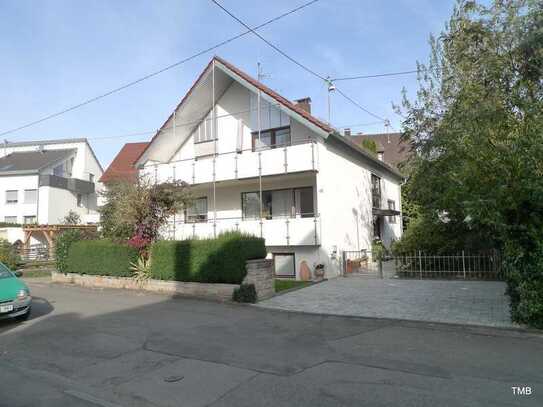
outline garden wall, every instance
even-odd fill
[[[221,301],[230,301],[234,290],[240,286],[238,284],[206,283],[171,281],[150,279],[144,283],[139,283],[134,279],[130,277],[119,277],[70,273],[64,274],[57,272],[52,272],[52,281],[62,283],[74,284],[86,287],[99,288],[116,288],[148,291],[198,297],[203,298]],[[244,284],[254,284],[257,294],[258,300],[269,298],[274,295],[273,276],[273,260],[260,259],[258,260],[251,260],[246,262],[247,274],[243,281]]]

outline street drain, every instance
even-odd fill
[[[173,375],[175,376],[169,376],[164,378],[164,381],[170,383],[172,383],[180,381],[185,377],[181,375],[177,376]]]

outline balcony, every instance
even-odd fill
[[[181,160],[164,164],[147,165],[141,172],[159,183],[174,180],[184,181],[190,184],[199,184],[257,177],[317,170],[317,158],[315,142],[305,142],[301,144],[296,144],[258,151],[246,150],[239,152],[229,152],[203,158]]]
[[[217,235],[229,231],[236,231],[264,237],[266,246],[315,246],[320,244],[320,218],[318,217],[296,218],[264,219],[245,220],[241,218],[219,218],[214,222],[212,219],[207,222],[198,223],[170,222],[164,234],[167,238],[179,240],[194,238],[212,238]]]

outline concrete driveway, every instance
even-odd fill
[[[505,294],[505,283],[492,281],[465,281],[378,279],[359,277],[338,278],[272,298],[259,304],[263,307],[295,311],[341,315],[398,319],[503,327],[515,327],[510,319],[509,298]]]
[[[93,290],[76,287],[30,282],[30,287],[36,299],[32,319],[22,324],[0,323],[0,405],[12,407],[35,406],[47,407],[70,406],[92,407],[173,406],[298,407],[313,406],[540,406],[543,402],[543,358],[543,338],[540,334],[485,328],[468,328],[435,324],[311,315],[278,311],[248,306],[215,303],[119,290]],[[532,395],[514,396],[510,386],[530,386]]]

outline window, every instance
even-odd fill
[[[381,187],[380,183],[381,179],[377,176],[373,174],[371,174],[371,178],[372,198],[372,204],[374,208],[380,208],[381,206]]]
[[[193,133],[194,137],[194,143],[200,143],[204,142],[213,141],[214,139],[212,132],[216,133],[216,127],[214,130],[212,123],[213,118],[212,115],[212,110],[211,110],[195,129]]]
[[[81,194],[77,194],[76,199],[77,197],[77,206],[79,207],[83,207],[83,198]]]
[[[64,165],[62,164],[59,165],[53,168],[53,175],[61,177],[64,176]]]
[[[89,182],[93,183],[95,178],[95,175],[91,173],[89,173]]]
[[[395,201],[393,200],[388,200],[388,209],[395,210],[396,210],[395,205]],[[396,222],[396,216],[390,216],[388,217],[389,223],[395,224]]]
[[[288,218],[297,216],[304,217],[314,217],[313,187],[303,187],[301,188],[284,189],[267,191],[262,191],[262,217],[266,219]],[[260,199],[258,191],[242,193],[242,213],[243,219],[260,219]]]
[[[295,268],[295,257],[294,253],[273,253],[274,262],[275,266],[275,275],[279,277],[296,277]]]
[[[4,218],[4,222],[7,223],[16,224],[17,222],[17,217],[15,216],[5,216]]]
[[[73,166],[75,158],[74,160],[73,156],[69,161],[66,162],[66,172],[68,177],[71,177],[72,175]]]
[[[16,190],[7,190],[6,193],[6,204],[14,204],[18,203],[18,191]]]
[[[207,203],[207,197],[202,197],[204,198],[199,198],[194,200],[193,205],[185,210],[185,223],[194,223],[207,222],[208,217],[207,214],[208,210]]]
[[[35,224],[36,222],[36,216],[24,216],[24,224]]]
[[[35,189],[27,189],[29,190],[24,190],[24,203],[27,204],[33,204],[37,203],[37,190]]]
[[[258,131],[252,133],[252,147],[253,151],[258,150],[287,146],[291,144],[290,126],[278,128],[265,130],[260,132],[260,139]]]
[[[373,219],[373,239],[381,239],[381,217],[378,216],[374,216]]]

